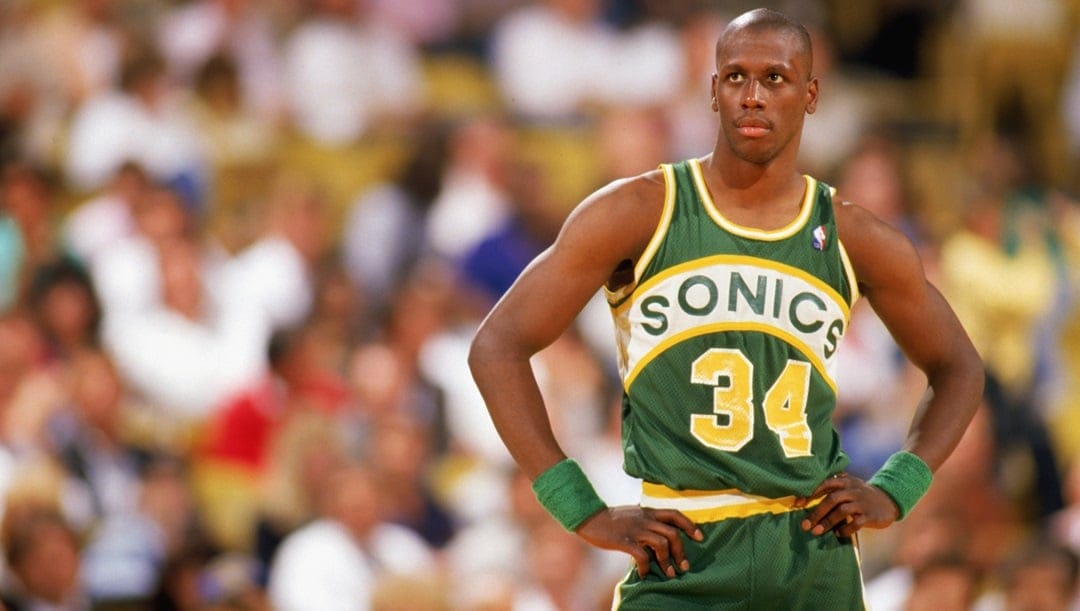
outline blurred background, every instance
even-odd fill
[[[498,439],[464,362],[477,323],[582,197],[609,181],[712,150],[716,126],[707,99],[716,35],[732,16],[761,4],[786,11],[811,29],[821,94],[802,141],[803,168],[905,232],[918,245],[929,275],[953,304],[986,362],[988,389],[975,422],[919,507],[902,524],[860,535],[868,598],[875,609],[1076,609],[1080,516],[1080,207],[1080,3],[1075,0],[805,0],[746,2],[739,0],[0,0],[0,598],[7,609],[591,611],[610,608],[612,588],[628,571],[628,557],[591,549],[544,514]],[[599,299],[535,363],[559,438],[611,504],[636,503],[639,484],[622,473],[611,320]],[[901,443],[926,386],[865,304],[857,306],[843,347],[836,421],[855,473],[867,478]]]

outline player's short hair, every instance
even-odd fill
[[[802,23],[779,11],[767,8],[758,8],[741,14],[732,20],[724,29],[717,41],[716,52],[718,58],[722,44],[728,33],[738,30],[763,31],[778,31],[793,34],[800,43],[800,51],[804,53],[808,59],[808,71],[812,73],[813,58],[811,36],[808,30]]]

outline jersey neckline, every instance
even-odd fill
[[[719,212],[704,179],[700,159],[690,159],[689,164],[696,189],[708,214],[720,227],[733,234],[745,238],[766,241],[776,241],[788,238],[796,234],[806,225],[811,213],[816,186],[816,180],[808,175],[803,175],[806,186],[799,213],[787,226],[774,230],[766,230],[740,225],[728,219]]]

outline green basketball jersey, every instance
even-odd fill
[[[797,219],[785,228],[769,232],[738,226],[722,216],[711,200],[697,160],[662,166],[668,191],[660,224],[636,267],[634,283],[608,295],[616,325],[619,367],[624,389],[622,435],[627,473],[678,490],[735,490],[771,498],[808,495],[824,478],[849,464],[831,420],[836,401],[835,356],[857,294],[855,278],[836,233],[831,188],[806,175],[807,190]]]

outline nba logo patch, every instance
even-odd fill
[[[827,244],[827,236],[825,227],[823,225],[819,225],[812,231],[813,238],[812,242],[813,248],[820,251],[824,250]]]

